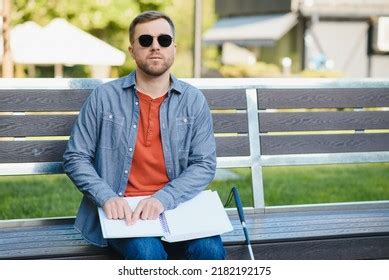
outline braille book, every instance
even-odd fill
[[[165,211],[155,220],[139,220],[133,225],[127,225],[125,220],[115,220],[107,218],[102,208],[98,208],[99,217],[104,238],[121,238],[161,236],[163,241],[171,242],[175,242],[206,237],[222,234],[234,230],[224,208],[217,192],[208,190],[200,193],[192,199],[181,204],[175,209]],[[139,201],[146,196],[141,197],[125,197],[132,210],[134,210]]]

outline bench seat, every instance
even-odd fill
[[[256,209],[248,209],[246,218],[249,231],[253,244],[254,253],[257,259],[380,259],[389,257],[389,209],[373,206],[366,209],[354,209],[339,211],[332,210],[283,212],[258,213]],[[36,219],[2,221],[0,229],[0,259],[118,259],[119,257],[109,249],[96,247],[87,243],[73,227],[74,218]],[[246,246],[242,246],[245,242],[238,216],[235,210],[229,210],[228,213],[234,228],[232,232],[227,233],[222,236],[229,259],[250,259]]]

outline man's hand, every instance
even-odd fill
[[[160,214],[164,211],[164,208],[161,202],[157,199],[153,197],[149,197],[144,199],[139,202],[137,206],[132,215],[132,221],[135,222],[139,219],[148,220],[154,220],[158,218]]]
[[[104,203],[103,208],[104,211],[108,219],[125,219],[127,223],[127,224],[131,225],[134,224],[136,220],[132,220],[132,211],[130,207],[125,199],[120,197],[114,197],[109,199]]]

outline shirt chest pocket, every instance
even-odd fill
[[[194,119],[195,118],[188,116],[185,116],[181,117],[177,117],[176,120],[176,126],[177,128],[176,132],[177,140],[178,151],[182,152],[185,151],[185,152],[189,151],[191,142]]]
[[[112,113],[104,113],[103,115],[101,124],[102,124],[99,144],[100,148],[109,149],[114,149],[118,148],[120,142],[120,138],[124,127],[124,117],[116,115]]]

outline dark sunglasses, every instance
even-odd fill
[[[172,43],[173,39],[170,35],[166,34],[162,34],[158,36],[157,35],[157,40],[160,46],[165,48],[170,46]],[[152,45],[154,37],[150,35],[146,34],[139,36],[138,39],[139,42],[142,47],[149,47]]]

